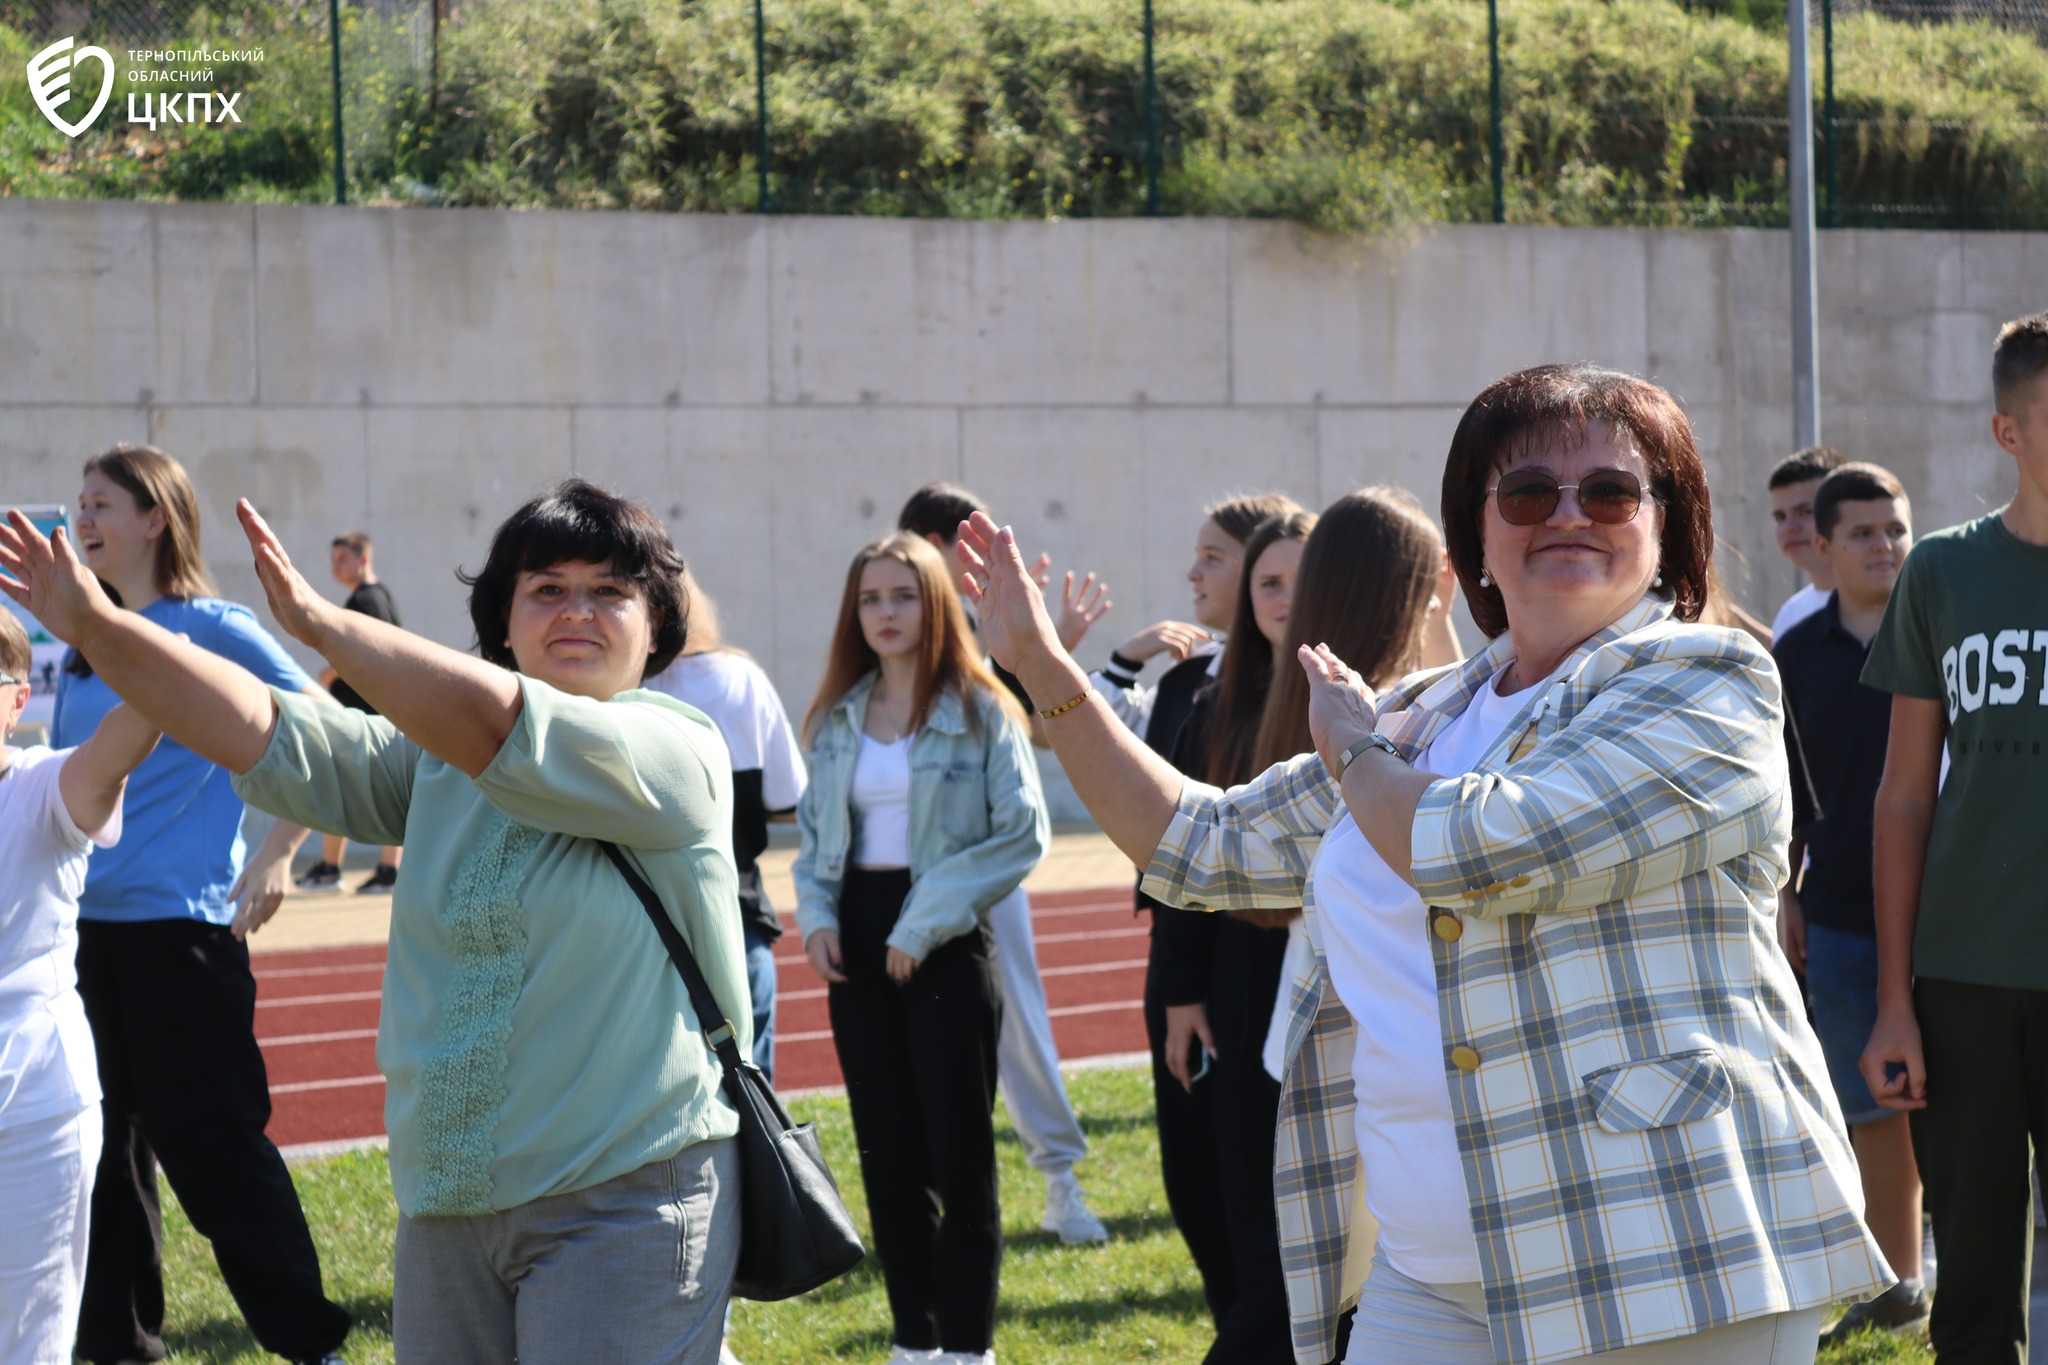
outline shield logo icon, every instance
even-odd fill
[[[97,46],[88,46],[72,51],[76,39],[67,37],[50,45],[30,60],[26,67],[32,95],[41,112],[56,128],[74,139],[93,124],[110,98],[115,68],[107,51]],[[82,119],[75,123],[66,120],[56,111],[71,98],[71,78],[74,68],[89,59],[97,59],[103,69],[101,87],[96,100]]]

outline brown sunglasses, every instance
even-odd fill
[[[1562,491],[1573,490],[1587,518],[1598,524],[1619,525],[1632,521],[1638,513],[1645,496],[1641,481],[1627,470],[1603,469],[1587,473],[1576,484],[1562,484],[1551,473],[1527,469],[1506,472],[1486,494],[1494,497],[1504,522],[1518,526],[1537,525],[1552,517],[1559,504]]]

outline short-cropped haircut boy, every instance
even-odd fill
[[[1843,502],[1891,499],[1910,506],[1910,500],[1899,480],[1888,470],[1874,464],[1857,462],[1843,465],[1827,476],[1815,494],[1813,515],[1815,533],[1822,538],[1830,538],[1840,518]]]
[[[2021,418],[2031,399],[2034,383],[2048,372],[2048,310],[2008,322],[2000,330],[1994,350],[1992,369],[1996,410],[2008,416]]]

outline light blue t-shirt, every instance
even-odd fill
[[[126,922],[190,918],[225,925],[234,917],[228,894],[242,869],[246,848],[239,832],[245,805],[232,789],[229,773],[167,737],[130,777],[124,799],[124,836],[117,846],[93,850],[79,910],[81,920]],[[140,613],[147,619],[243,667],[264,683],[293,692],[313,686],[307,674],[242,606],[217,598],[161,599]],[[54,747],[67,748],[88,740],[119,698],[98,675],[82,678],[67,671],[59,675],[53,724]]]

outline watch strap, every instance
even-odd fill
[[[1356,757],[1368,748],[1379,748],[1397,758],[1403,757],[1396,744],[1383,734],[1375,730],[1351,744],[1345,751],[1340,760],[1338,773],[1340,783],[1344,774]]]

